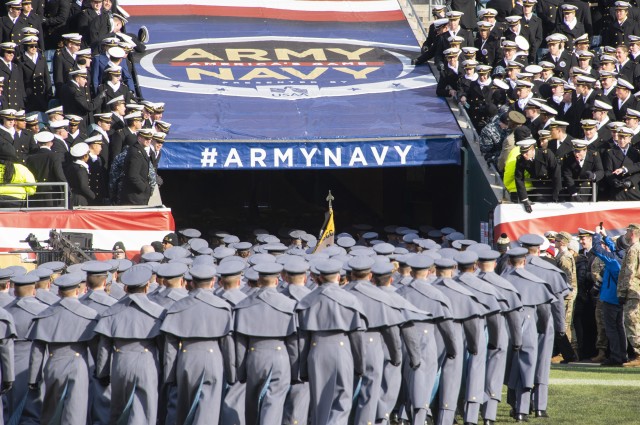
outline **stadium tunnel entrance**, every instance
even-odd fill
[[[172,209],[177,228],[194,227],[203,230],[224,230],[242,235],[256,228],[265,228],[271,232],[284,228],[300,228],[313,233],[319,231],[327,208],[326,197],[330,189],[334,197],[333,206],[337,232],[348,231],[351,224],[368,223],[378,228],[388,224],[415,226],[429,224],[438,227],[450,226],[461,229],[463,225],[463,167],[455,165],[440,166],[325,170],[236,170],[231,171],[159,170],[164,182],[161,188],[162,202]]]

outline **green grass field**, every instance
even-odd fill
[[[554,365],[552,368],[549,395],[548,419],[530,417],[529,423],[556,425],[571,424],[588,425],[640,425],[640,368],[608,368],[586,365]],[[504,394],[496,422],[503,423],[515,422],[509,415],[509,407],[506,403],[506,394]]]

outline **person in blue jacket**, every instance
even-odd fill
[[[623,307],[620,303],[616,294],[618,277],[626,248],[624,235],[621,235],[615,243],[608,237],[603,227],[599,226],[595,228],[595,234],[593,238],[593,253],[605,263],[599,297],[603,304],[602,308],[606,335],[609,341],[610,357],[600,364],[606,366],[620,367],[627,361],[626,350],[626,337],[623,320]]]

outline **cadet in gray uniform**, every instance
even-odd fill
[[[378,262],[371,267],[372,281],[385,296],[380,299],[395,312],[402,315],[402,318],[397,318],[398,324],[391,328],[393,338],[397,340],[399,336],[405,350],[409,368],[413,370],[420,368],[421,358],[421,346],[420,342],[422,337],[419,327],[414,324],[431,320],[432,316],[428,313],[421,310],[396,293],[396,288],[391,286],[393,269],[393,263]],[[392,412],[397,403],[402,381],[402,366],[393,364],[393,357],[389,354],[389,358],[385,358],[382,381],[382,387],[376,411],[376,424],[386,424],[390,422]]]
[[[470,355],[474,355],[478,353],[481,336],[484,337],[484,316],[487,311],[487,307],[480,303],[472,293],[452,278],[456,262],[451,259],[443,258],[435,261],[438,278],[432,283],[434,287],[444,293],[451,302],[451,310],[454,321],[454,326],[457,330],[455,335],[456,351],[461,354],[465,346]],[[436,424],[441,425],[452,425],[454,418],[461,384],[463,369],[463,356],[459,355],[452,359],[446,358],[442,370],[440,384],[440,411]]]
[[[61,299],[50,291],[51,284],[54,271],[45,267],[40,267],[28,273],[34,275],[38,277],[38,282],[36,282],[36,298],[43,303],[49,305],[53,305]]]
[[[15,380],[14,357],[14,339],[16,336],[16,330],[12,316],[5,310],[0,307],[0,380],[1,384],[0,391],[0,396],[4,395],[12,389]],[[4,401],[4,397],[0,397],[0,423],[5,423],[3,415]]]
[[[154,294],[148,297],[150,300],[162,306],[167,309],[175,302],[189,295],[184,287],[184,275],[189,269],[187,265],[182,263],[165,263],[158,266],[156,273],[157,276],[162,279],[164,287],[154,292]]]
[[[223,289],[218,296],[228,303],[233,308],[247,297],[240,289],[240,282],[245,265],[244,261],[228,261],[220,264],[217,268],[217,272],[220,276],[219,284]],[[229,387],[223,397],[220,420],[220,424],[241,425],[245,425],[245,390],[246,384],[236,380],[234,384]]]
[[[522,345],[522,304],[517,290],[510,282],[496,274],[495,270],[500,253],[492,250],[486,250],[478,253],[479,258],[478,265],[480,270],[478,277],[492,285],[503,295],[501,302],[503,309],[502,317],[503,323],[496,348],[489,351],[487,356],[485,386],[485,394],[482,415],[484,419],[484,425],[494,425],[497,414],[498,404],[501,400],[508,351],[516,352],[520,350]]]
[[[335,260],[321,260],[315,266],[320,275],[317,288],[298,303],[299,326],[302,330],[310,333],[310,344],[307,355],[303,355],[301,361],[302,376],[308,376],[311,394],[311,423],[315,425],[347,425],[352,404],[354,374],[360,377],[364,372],[363,350],[364,350],[363,332],[366,328],[366,318],[360,303],[349,291],[345,291],[338,286],[342,262]]]
[[[548,304],[556,300],[555,296],[548,290],[542,279],[525,269],[526,256],[528,252],[526,248],[515,248],[508,251],[512,269],[503,275],[518,291],[523,304],[522,347],[514,356],[511,367],[508,385],[511,394],[508,400],[513,408],[513,415],[517,422],[527,422],[531,398],[531,392],[533,388],[538,354],[538,339],[536,319],[536,306],[543,304]]]
[[[155,424],[158,407],[158,393],[159,357],[158,337],[160,333],[160,327],[166,311],[160,306],[147,299],[146,293],[151,275],[151,270],[143,265],[135,265],[120,277],[127,295],[103,313],[95,329],[96,333],[101,334],[96,365],[96,374],[99,379],[111,382],[111,408],[110,423],[143,424]]]
[[[87,293],[81,296],[78,300],[83,304],[101,314],[118,301],[105,292],[106,282],[111,265],[107,262],[90,261],[82,265],[82,271],[87,272]],[[91,357],[89,360],[90,380],[89,401],[89,423],[93,425],[106,425],[109,423],[110,411],[111,389],[110,385],[105,385],[96,378],[95,373],[95,367],[98,349],[98,338],[96,338],[89,343]]]
[[[176,301],[169,309],[160,329],[165,335],[164,381],[177,387],[176,424],[189,424],[218,425],[220,416],[220,404],[225,381],[231,384],[235,381],[234,348],[231,336],[232,326],[232,317],[230,305],[211,293],[216,271],[215,267],[200,265],[192,268],[190,272],[192,279],[191,285],[193,289],[188,296]]]
[[[547,417],[548,389],[551,360],[555,340],[560,348],[567,347],[562,352],[574,353],[565,334],[565,297],[571,292],[571,287],[566,281],[565,274],[561,269],[539,257],[539,247],[544,241],[543,237],[535,234],[528,234],[520,237],[519,241],[528,251],[525,268],[532,273],[543,280],[545,285],[554,295],[557,301],[550,304],[538,305],[536,313],[538,317],[538,362],[536,366],[535,385],[533,392],[533,408],[536,417]]]
[[[21,275],[10,278],[14,288],[15,300],[5,307],[6,311],[12,315],[16,330],[16,338],[14,342],[15,374],[15,383],[12,390],[7,393],[8,411],[11,416],[5,419],[8,423],[31,424],[39,424],[42,405],[42,388],[29,389],[28,382],[29,361],[32,343],[27,337],[29,327],[33,318],[49,307],[35,298],[35,284],[38,279],[35,275]]]
[[[430,313],[432,320],[425,322],[413,322],[420,335],[421,359],[418,367],[412,368],[405,363],[403,373],[408,394],[408,412],[412,425],[423,425],[427,423],[433,423],[430,406],[439,366],[444,360],[445,356],[453,360],[458,353],[456,345],[454,325],[450,309],[450,301],[444,294],[430,284],[429,272],[435,262],[430,257],[423,255],[415,255],[406,262],[411,268],[412,281],[398,290],[398,294],[422,310]]]
[[[358,424],[375,423],[378,402],[382,395],[381,389],[384,366],[385,345],[389,355],[391,364],[399,370],[402,359],[402,349],[397,325],[403,323],[404,319],[400,311],[392,309],[386,299],[386,294],[381,292],[378,288],[371,284],[371,268],[375,262],[370,256],[357,256],[348,261],[348,265],[351,270],[351,277],[350,282],[343,286],[343,290],[349,291],[359,300],[367,319],[367,329],[363,335],[365,343],[364,359],[365,369],[362,376],[361,389],[355,401],[355,408],[354,422]]]
[[[78,300],[80,282],[84,279],[82,271],[63,275],[55,279],[54,283],[58,288],[60,300],[39,314],[33,319],[28,338],[33,341],[29,371],[29,388],[38,388],[43,382],[45,389],[40,423],[46,424],[85,425],[87,421],[89,394],[88,343],[93,338],[98,315],[96,311],[82,304]]]
[[[299,362],[299,357],[298,362],[292,365],[292,373],[298,372],[292,376],[292,383],[286,398],[283,415],[283,425],[307,425],[309,415],[310,395],[309,386],[308,382],[303,382],[300,375]],[[309,269],[309,264],[303,260],[292,259],[284,263],[284,279],[287,285],[281,292],[284,295],[289,297],[297,303],[312,291],[305,285],[307,278],[306,274]],[[298,347],[301,351],[302,345],[299,340]],[[298,356],[302,355],[299,351]]]
[[[460,273],[455,279],[468,290],[484,305],[488,307],[485,318],[488,341],[483,332],[477,344],[478,350],[476,354],[470,356],[467,362],[467,367],[465,379],[465,402],[463,418],[465,424],[477,424],[480,408],[484,398],[487,352],[487,348],[492,351],[496,349],[499,341],[499,336],[502,330],[502,322],[501,317],[502,309],[500,302],[504,298],[493,287],[480,279],[474,274],[478,253],[471,251],[464,251],[456,255],[454,259],[458,264],[458,269]]]
[[[0,307],[4,307],[8,304],[14,300],[14,296],[9,292],[10,288],[10,279],[14,274],[14,270],[7,268],[2,268],[0,271]]]
[[[253,296],[247,298],[235,306],[234,328],[236,343],[236,351],[238,371],[238,380],[246,382],[245,404],[246,408],[246,424],[282,424],[283,410],[292,375],[298,375],[297,371],[292,374],[291,366],[299,364],[298,359],[299,355],[295,301],[277,292],[278,277],[283,269],[280,263],[262,263],[254,266],[259,275],[258,285],[262,289]]]

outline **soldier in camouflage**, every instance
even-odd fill
[[[632,346],[636,353],[640,353],[640,224],[633,223],[628,226],[626,236],[621,236],[626,238],[631,245],[626,254],[623,261],[618,279],[617,294],[620,304],[623,305],[624,324],[628,342]],[[640,366],[640,356],[635,359],[625,364],[625,366]]]

